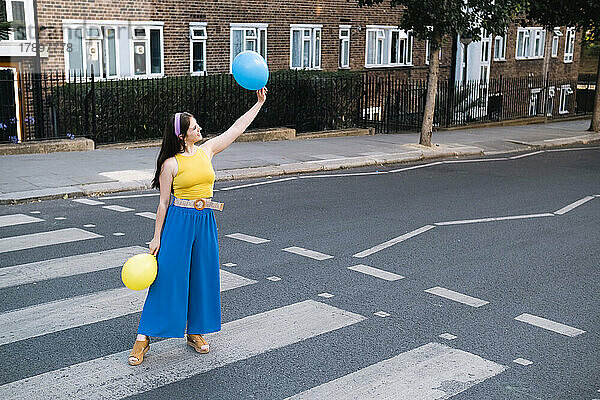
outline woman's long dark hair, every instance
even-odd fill
[[[154,178],[152,182],[152,188],[160,189],[159,179],[163,163],[169,158],[174,156],[178,153],[182,152],[184,145],[184,140],[187,134],[191,119],[193,117],[191,113],[183,112],[180,118],[180,129],[181,139],[175,135],[175,129],[174,125],[175,119],[175,113],[170,117],[165,126],[163,139],[157,161],[157,165]]]

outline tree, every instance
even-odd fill
[[[447,37],[454,37],[458,35],[469,36],[476,40],[480,39],[481,28],[487,29],[488,34],[503,34],[515,17],[522,9],[523,0],[504,0],[500,1],[486,0],[390,0],[391,6],[404,6],[403,13],[399,25],[406,30],[411,30],[416,38],[429,41],[431,47],[427,89],[423,122],[421,128],[420,145],[431,146],[431,141],[439,72],[439,52],[443,39]],[[381,3],[385,0],[358,0],[359,6],[371,6],[376,3]]]
[[[582,37],[582,44],[587,44],[600,42],[600,1],[596,0],[546,0],[542,2],[534,0],[526,3],[526,10],[528,19],[534,20],[550,28],[557,26],[564,26],[575,27],[583,32]],[[596,84],[595,97],[591,123],[589,129],[591,131],[600,132],[600,53],[598,56],[598,70]]]

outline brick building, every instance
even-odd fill
[[[368,70],[394,74],[409,78],[427,78],[428,43],[414,39],[410,33],[398,26],[402,10],[386,4],[360,8],[355,1],[337,0],[303,0],[292,2],[278,0],[237,2],[232,0],[187,1],[141,0],[134,2],[127,0],[85,1],[37,0],[40,57],[42,70],[89,75],[93,66],[95,76],[102,79],[147,78],[166,76],[227,73],[236,54],[244,50],[255,50],[264,56],[271,70],[304,68],[329,71],[348,70]],[[575,31],[564,27],[549,31],[534,25],[524,28],[514,25],[502,36],[488,36],[465,47],[457,40],[447,40],[441,51],[441,79],[450,79],[455,52],[455,83],[465,79],[484,81],[500,76],[509,77],[531,75],[576,78],[580,54]],[[0,68],[16,76],[20,72],[31,69],[36,56],[35,35],[34,0],[0,0],[0,18],[25,20],[27,28],[12,32],[0,42]]]

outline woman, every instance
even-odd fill
[[[201,130],[193,116],[188,113],[175,113],[166,125],[152,188],[160,189],[160,198],[157,211],[154,236],[149,245],[151,254],[157,255],[158,273],[154,283],[150,286],[139,323],[137,337],[129,358],[129,365],[139,365],[149,348],[149,337],[184,337],[187,322],[187,343],[199,353],[208,353],[209,345],[201,334],[216,332],[221,329],[221,318],[219,264],[217,230],[213,209],[222,209],[222,203],[212,202],[212,197],[215,175],[212,165],[212,157],[227,148],[236,138],[242,134],[254,119],[266,100],[267,87],[257,91],[258,102],[234,123],[226,132],[198,146],[194,144],[202,139]]]

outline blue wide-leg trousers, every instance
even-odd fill
[[[150,287],[145,301],[138,328],[138,334],[156,337],[182,338],[187,330],[187,334],[202,334],[220,331],[221,325],[220,281],[217,227],[212,208],[199,210],[171,205],[168,209],[163,227],[160,246],[157,257],[158,267],[157,277]]]

